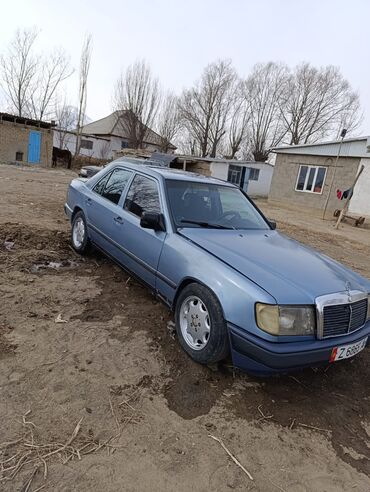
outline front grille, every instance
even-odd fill
[[[343,335],[355,331],[364,325],[366,321],[367,311],[367,299],[363,299],[352,303],[332,305],[324,306],[323,313],[323,337],[327,337]]]

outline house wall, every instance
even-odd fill
[[[123,140],[126,141],[126,139],[120,137],[112,136],[110,138],[112,154],[113,157],[114,152],[122,149],[122,142]]]
[[[211,176],[222,180],[227,181],[228,175],[228,165],[224,163],[212,162],[210,165]]]
[[[282,153],[277,155],[269,196],[269,201],[301,207],[308,209],[318,215],[324,210],[325,203],[333,176],[333,172],[335,161],[335,157],[316,156],[287,154]],[[347,189],[352,185],[360,162],[360,158],[341,157],[339,160],[336,168],[335,179],[328,204],[326,218],[332,216],[335,209],[340,209],[343,205],[343,201],[338,200],[336,192],[338,188],[343,191]],[[325,166],[327,169],[323,190],[321,194],[315,193],[295,191],[300,165],[306,165]]]
[[[53,142],[53,129],[44,129],[32,126],[5,121],[0,121],[0,163],[4,163],[4,164],[16,162],[16,152],[23,152],[23,160],[20,162],[27,163],[28,161],[28,155],[29,135],[31,131],[37,131],[41,133],[40,160],[39,164],[46,166],[51,166]]]
[[[127,141],[127,139],[123,137],[111,136],[110,135],[111,147],[111,153],[110,157],[113,157],[114,152],[116,151],[120,151],[122,148],[122,141]],[[153,144],[148,144],[144,146],[144,149],[150,152],[152,152],[156,150],[159,150],[159,146],[157,146]]]
[[[370,158],[363,158],[360,162],[359,169],[363,163],[364,169],[355,186],[353,196],[350,202],[349,208],[349,212],[357,215],[364,216],[370,216]]]
[[[246,167],[260,169],[259,177],[257,181],[253,180],[249,180],[248,185],[247,192],[249,196],[254,197],[268,197],[271,185],[272,178],[274,170],[274,167],[268,164],[262,163],[257,164],[248,164],[248,166]]]
[[[79,154],[84,156],[98,158],[104,158],[108,159],[112,157],[112,151],[111,144],[108,140],[94,137],[90,136],[82,136],[82,139],[94,142],[93,143],[93,149],[86,149],[81,147]],[[76,135],[72,133],[66,133],[55,130],[54,133],[53,145],[59,148],[68,149],[73,154],[75,153],[76,139]]]
[[[274,167],[268,164],[262,162],[260,163],[248,163],[245,167],[251,168],[255,168],[260,170],[258,181],[252,180],[249,181],[247,190],[248,194],[252,197],[267,197],[270,189],[272,177],[274,171]],[[223,162],[219,163],[215,162],[212,162],[210,168],[211,172],[211,176],[220,179],[227,181],[228,175],[229,164]],[[233,165],[237,165],[235,162]]]

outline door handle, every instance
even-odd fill
[[[87,198],[86,200],[86,204],[89,205],[93,204],[92,203],[92,199],[91,198]]]
[[[121,224],[123,224],[123,220],[122,217],[118,216],[119,217],[116,217],[113,219],[116,223]]]

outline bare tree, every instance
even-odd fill
[[[338,140],[342,131],[344,128],[349,132],[353,135],[360,128],[363,121],[364,116],[361,108],[360,99],[357,93],[354,93],[354,99],[351,104],[348,105],[348,108],[343,110],[340,114],[336,123],[337,127],[334,137]]]
[[[351,88],[348,82],[344,78],[337,67],[330,66],[322,68],[317,68],[305,63],[295,68],[288,80],[285,100],[283,101],[281,111],[287,131],[286,139],[289,144],[294,144],[314,142],[329,136],[334,135],[344,127],[350,130],[357,128],[361,119],[359,97]]]
[[[40,120],[50,116],[52,109],[56,92],[61,83],[72,74],[69,64],[69,59],[62,50],[56,49],[49,55],[41,56],[36,54],[34,47],[38,34],[34,28],[30,30],[18,30],[10,43],[7,52],[0,57],[0,68],[2,85],[7,96],[11,112],[16,112],[18,116],[24,116]]]
[[[143,148],[145,140],[151,127],[153,126],[157,113],[160,101],[160,91],[158,79],[154,78],[149,65],[143,60],[138,60],[128,67],[126,71],[122,73],[116,83],[113,102],[115,110],[119,111],[125,111],[125,123],[128,134],[129,144],[131,148]],[[119,118],[122,113],[118,113]]]
[[[68,133],[76,128],[76,108],[68,104],[66,97],[60,94],[56,97],[56,101],[54,113],[54,117],[56,121],[58,136],[58,145],[60,149],[66,148],[66,140]]]
[[[288,73],[286,65],[270,62],[266,64],[259,64],[255,65],[245,84],[245,95],[248,107],[249,117],[249,126],[250,136],[249,147],[256,161],[265,161],[269,154],[271,148],[279,144],[282,140],[286,131],[282,121],[281,108],[286,88],[286,84]]]
[[[10,106],[10,110],[15,112],[19,116],[28,116],[30,90],[32,90],[37,73],[40,61],[33,51],[35,41],[38,34],[37,29],[25,30],[17,30],[14,38],[10,43],[6,52],[0,58],[1,82]]]
[[[170,144],[174,141],[181,127],[181,123],[178,105],[178,98],[173,93],[169,92],[165,96],[162,102],[158,115],[156,128],[159,134],[161,143],[160,146],[162,152],[168,152]]]
[[[200,156],[201,152],[198,143],[192,136],[184,126],[181,126],[179,132],[174,141],[178,152],[184,154],[189,155]]]
[[[244,93],[244,84],[240,81],[235,89],[232,106],[230,122],[229,122],[227,134],[227,148],[224,154],[226,158],[234,159],[241,150],[245,140],[248,135],[248,128],[249,114],[247,102]]]
[[[79,154],[80,150],[82,128],[84,124],[85,120],[86,113],[87,95],[87,83],[90,66],[91,59],[92,45],[92,38],[91,33],[85,37],[83,45],[80,59],[79,78],[79,95],[78,108],[77,119],[76,134],[75,157]]]
[[[62,82],[68,78],[73,72],[70,67],[69,59],[62,49],[56,49],[53,53],[40,63],[38,69],[38,75],[34,80],[32,93],[30,93],[28,104],[29,108],[28,112],[33,118],[41,120],[42,119],[50,116],[50,112],[53,105],[54,97],[58,88]]]
[[[197,147],[203,157],[209,155],[212,157],[216,156],[218,147],[226,132],[227,123],[232,105],[232,94],[237,78],[236,73],[229,60],[220,60],[207,66],[204,71],[200,80],[193,88],[184,91],[180,101],[179,108],[182,121],[193,141],[197,142]]]

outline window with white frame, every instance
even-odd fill
[[[326,167],[305,165],[300,165],[299,171],[295,190],[305,192],[316,193],[321,194],[322,192],[325,180],[327,168]]]

